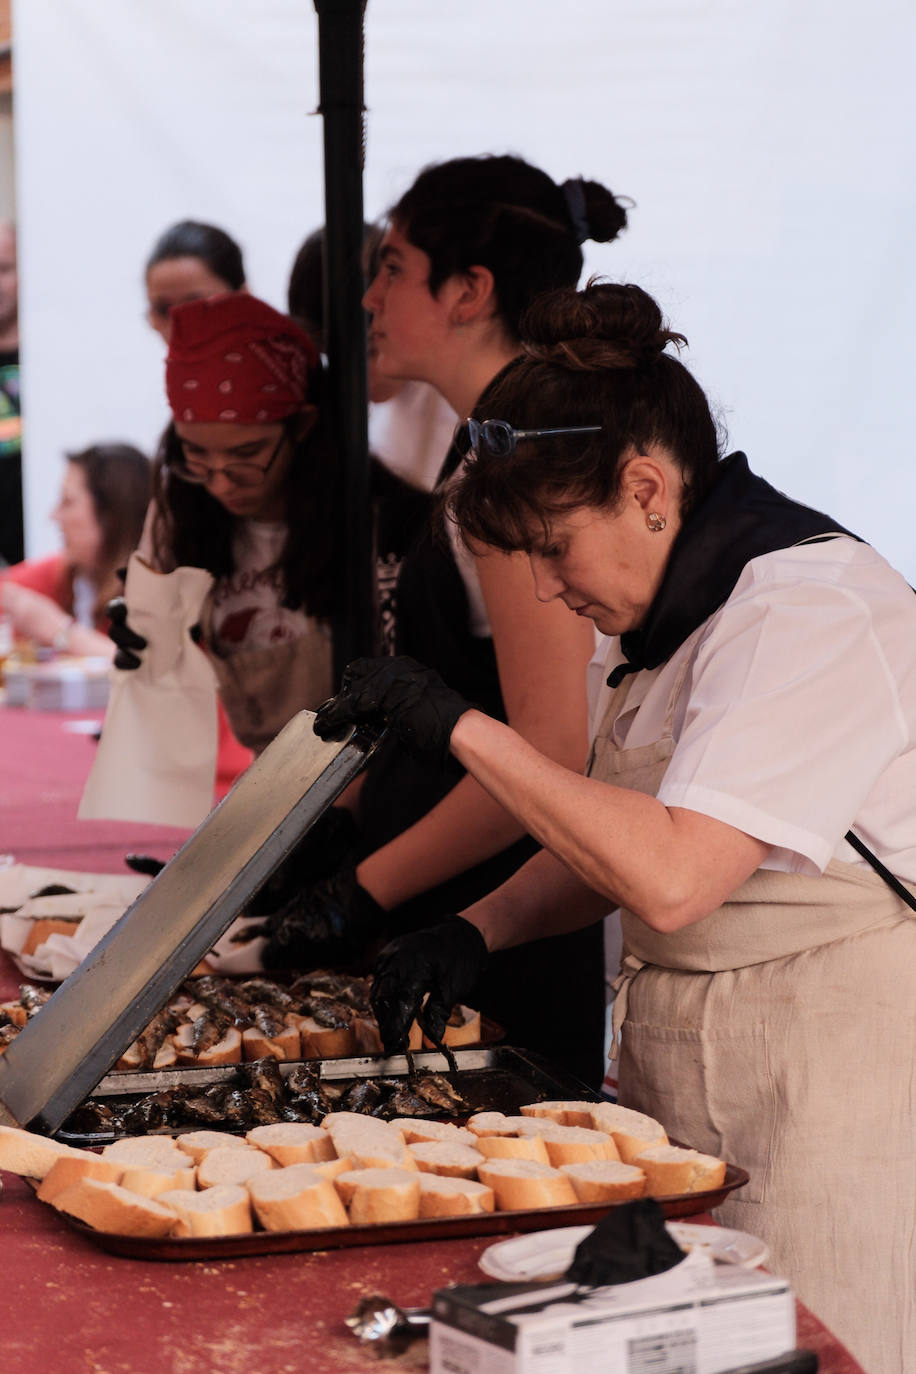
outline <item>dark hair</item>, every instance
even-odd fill
[[[302,243],[295,257],[289,278],[287,294],[288,313],[315,341],[321,352],[327,352],[324,331],[324,248],[326,229],[322,226],[312,232]],[[381,227],[364,222],[363,245],[363,264],[366,277],[371,280],[377,270],[376,258],[382,235]]]
[[[321,404],[316,384],[310,381],[309,398],[319,407],[317,423],[304,439],[296,437],[297,416],[290,416],[282,425],[295,446],[286,489],[287,535],[280,566],[283,578],[283,605],[323,619],[331,617],[336,607],[337,581],[333,574],[333,522],[327,518],[337,499],[335,456],[321,419]],[[234,571],[233,542],[236,518],[202,486],[169,478],[169,464],[182,458],[182,449],[172,423],[162,435],[154,466],[155,515],[152,530],[154,556],[162,567],[191,566],[206,568],[216,578],[227,577]]]
[[[98,567],[94,580],[98,590],[96,609],[100,609],[119,590],[115,570],[126,563],[130,554],[138,545],[151,495],[151,465],[148,458],[138,449],[126,443],[94,444],[82,450],[65,454],[66,461],[82,470],[101,534]]]
[[[240,290],[246,283],[241,247],[231,236],[216,226],[191,220],[182,220],[167,228],[157,240],[145,265],[145,273],[161,261],[185,257],[193,257],[202,260],[211,272],[233,290]]]
[[[683,345],[687,339],[667,328],[657,303],[640,287],[591,281],[582,292],[562,289],[537,301],[523,321],[524,355],[501,373],[478,401],[474,417],[505,419],[517,429],[601,425],[601,433],[521,441],[512,455],[494,458],[485,451],[469,459],[463,476],[446,499],[449,512],[466,538],[507,550],[530,549],[533,526],[547,527],[551,516],[578,506],[613,508],[619,500],[621,459],[629,452],[645,453],[651,444],[661,445],[673,456],[685,483],[682,513],[686,514],[702,496],[715,476],[719,457],[718,431],[703,390],[685,366],[665,350],[668,344]]]
[[[586,238],[602,242],[612,241],[627,224],[627,208],[602,184],[577,178],[558,186],[550,176],[515,155],[486,155],[455,159],[426,167],[389,213],[392,220],[413,245],[427,254],[431,262],[429,286],[434,296],[447,278],[477,265],[487,267],[493,274],[500,315],[514,339],[519,337],[521,317],[529,303],[545,291],[577,284],[583,263],[580,245]]]

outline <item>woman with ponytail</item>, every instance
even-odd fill
[[[391,210],[380,250],[379,269],[366,294],[375,371],[380,377],[430,382],[462,417],[502,374],[510,374],[521,352],[519,329],[523,310],[545,291],[576,283],[583,267],[582,240],[611,241],[626,225],[626,209],[602,184],[579,180],[561,185],[517,156],[459,158],[427,168]],[[432,766],[411,758],[392,739],[372,759],[357,801],[351,860],[321,879],[311,862],[297,875],[304,884],[272,915],[264,961],[272,966],[358,960],[380,938],[473,900],[503,880],[536,848],[521,826],[449,757]],[[525,557],[461,545],[441,519],[420,529],[402,564],[393,596],[395,651],[429,662],[485,710],[509,723],[532,745],[566,768],[581,768],[587,748],[585,670],[594,646],[593,628],[533,599]],[[536,1049],[597,1088],[602,1076],[605,992],[601,929],[593,929],[501,957],[481,995],[480,1007],[504,1027],[510,1042]],[[440,493],[451,485],[464,459],[453,445],[439,474]]]

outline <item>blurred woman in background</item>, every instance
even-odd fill
[[[72,654],[112,657],[114,650],[107,633],[106,603],[121,589],[116,570],[123,567],[139,539],[151,493],[151,469],[148,459],[130,444],[96,444],[68,455],[59,498],[52,515],[61,532],[63,547],[59,553],[14,565],[3,572],[0,587],[1,609],[11,617],[16,636]]]
[[[167,228],[155,243],[145,266],[145,285],[148,302],[147,319],[152,328],[168,343],[170,334],[170,311],[174,306],[226,293],[247,290],[242,252],[237,242],[225,231],[215,226],[192,220],[182,220]]]

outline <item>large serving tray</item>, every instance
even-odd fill
[[[166,1260],[217,1260],[269,1254],[522,1232],[563,1226],[595,1224],[607,1211],[607,1205],[575,1205],[489,1213],[455,1218],[278,1232],[257,1231],[234,1236],[149,1239],[98,1231],[64,1214],[63,1220],[103,1250],[124,1257]],[[601,1100],[599,1096],[527,1051],[502,1045],[454,1051],[459,1072],[448,1072],[447,1060],[437,1051],[413,1055],[414,1068],[442,1073],[460,1091],[472,1110],[497,1110],[514,1115],[523,1104],[538,1100]],[[90,1101],[140,1098],[150,1092],[193,1083],[205,1086],[232,1076],[233,1066],[204,1069],[174,1069],[156,1073],[112,1074],[105,1078]],[[676,1218],[703,1213],[720,1204],[728,1193],[749,1181],[746,1171],[728,1163],[724,1183],[717,1189],[658,1199],[667,1217]],[[322,1080],[330,1082],[375,1076],[400,1077],[409,1072],[405,1056],[382,1059],[369,1057],[318,1061]],[[80,1135],[59,1130],[57,1138],[74,1145],[104,1144],[113,1137]],[[280,1065],[281,1073],[287,1075],[295,1065]]]

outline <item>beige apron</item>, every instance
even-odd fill
[[[220,655],[214,644],[212,617],[212,599],[208,597],[201,615],[201,623],[210,659],[216,675],[219,693],[233,732],[240,741],[258,755],[297,712],[303,709],[314,710],[333,694],[332,641],[316,619],[309,618],[307,631],[297,638],[265,648],[243,650],[228,656]]]
[[[765,1238],[771,1249],[770,1268],[789,1277],[797,1295],[838,1335],[871,1374],[912,1374],[916,1366],[916,920],[902,901],[870,870],[833,860],[822,877],[758,870],[712,915],[674,934],[657,934],[630,912],[622,912],[624,957],[615,1006],[615,1029],[620,1032],[620,1101],[662,1120],[672,1137],[747,1168],[751,1181],[720,1209],[719,1220]],[[613,723],[624,708],[630,677],[613,693],[592,750],[588,772],[611,783],[655,796],[674,748],[673,713],[688,667],[686,662],[669,698],[662,737],[653,745],[627,750],[613,742]]]

